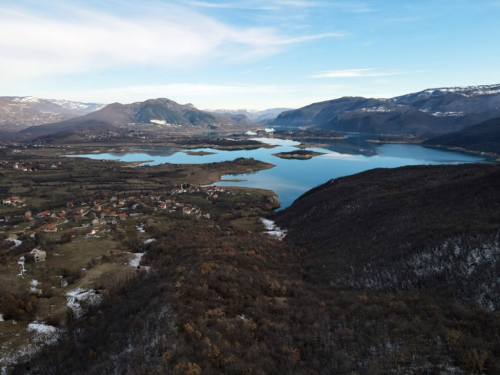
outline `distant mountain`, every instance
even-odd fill
[[[358,97],[348,97],[312,104],[302,108],[280,114],[271,124],[292,127],[308,126],[347,132],[374,134],[392,134],[435,135],[453,132],[492,118],[500,117],[500,84],[496,85],[431,89],[389,99],[378,99]]]
[[[276,221],[279,226],[288,229],[287,241],[306,246],[310,251],[303,261],[303,266],[311,281],[344,287],[390,290],[426,290],[464,300],[473,300],[488,308],[500,309],[500,285],[497,280],[500,269],[500,249],[498,243],[500,228],[498,213],[500,209],[500,166],[480,164],[466,164],[451,166],[415,166],[392,169],[375,169],[351,176],[331,180],[309,191],[300,197],[289,207],[278,213]]]
[[[22,134],[32,139],[39,137],[46,137],[58,132],[58,137],[67,134],[73,135],[79,132],[87,132],[95,128],[96,124],[101,124],[103,131],[119,132],[120,128],[130,125],[156,130],[169,129],[195,130],[221,130],[239,128],[246,129],[248,124],[245,119],[231,118],[220,114],[201,111],[191,104],[182,105],[168,99],[161,98],[128,104],[112,103],[99,110],[80,117],[61,122],[32,127],[23,130]],[[68,131],[60,133],[63,129]]]
[[[0,129],[14,131],[18,131],[28,127],[65,120],[90,113],[103,107],[104,104],[75,102],[66,100],[44,99],[30,96],[24,97],[8,96],[0,97]]]
[[[162,98],[127,104],[113,103],[100,110],[82,117],[82,119],[94,119],[108,122],[115,125],[126,125],[131,123],[138,124],[151,124],[167,126],[182,126],[196,128],[205,128],[233,125],[238,125],[239,122],[220,114],[207,112],[199,110],[191,104],[182,105],[168,99]]]
[[[500,117],[498,118],[492,119],[474,126],[468,127],[458,132],[438,136],[424,141],[423,144],[432,145],[438,145],[448,147],[457,147],[474,151],[500,154]]]
[[[274,120],[277,116],[281,114],[282,112],[292,110],[289,108],[271,108],[273,109],[268,109],[260,111],[253,111],[244,109],[236,110],[228,110],[222,109],[214,110],[213,112],[222,114],[226,115],[245,115],[247,118],[256,123],[260,123],[267,124],[270,120]]]

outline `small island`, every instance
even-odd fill
[[[200,151],[184,151],[186,154],[196,156],[203,156],[216,154],[214,152]]]
[[[294,147],[301,149],[312,148],[326,148],[330,146],[327,144],[320,144],[322,143],[316,144],[308,144],[302,143]]]
[[[315,156],[323,155],[326,153],[322,153],[309,150],[293,150],[295,151],[277,153],[271,155],[285,159],[301,159],[305,160],[310,159]]]

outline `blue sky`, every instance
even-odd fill
[[[500,0],[423,0],[415,1],[393,0],[366,1],[282,0],[181,0],[112,1],[2,0],[0,4],[0,96],[27,96],[107,103],[116,102],[127,103],[165,96],[182,104],[189,102],[202,109],[262,109],[278,107],[296,108],[315,102],[346,96],[389,97],[436,87],[477,85],[500,83]]]

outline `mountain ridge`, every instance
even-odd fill
[[[500,84],[489,85],[447,88],[429,89],[392,98],[384,99],[357,97],[345,97],[311,104],[296,110],[283,112],[270,124],[275,125],[296,127],[305,126],[348,132],[371,134],[417,135],[418,136],[450,133],[492,118],[500,116]]]

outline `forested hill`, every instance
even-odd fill
[[[447,147],[457,147],[469,150],[481,152],[494,153],[500,155],[500,117],[489,120],[477,125],[466,128],[458,132],[438,136],[424,141],[423,144],[434,145],[439,145]]]
[[[499,246],[500,220],[500,166],[470,164],[450,166],[415,166],[392,169],[377,169],[351,176],[331,180],[299,197],[291,206],[278,214],[277,223],[290,230],[286,240],[308,247],[310,253],[302,261],[310,281],[341,286],[390,290],[431,290],[459,300],[474,301],[486,307],[496,309],[500,308],[500,287],[497,276],[500,272],[500,250]]]

